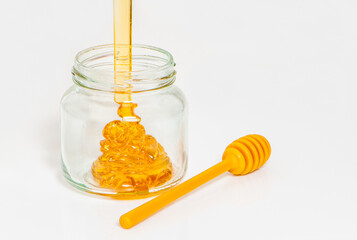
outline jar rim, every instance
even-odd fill
[[[134,44],[131,46],[132,56],[132,64],[123,71],[114,71],[114,44],[106,44],[87,48],[79,52],[75,57],[73,73],[75,83],[82,86],[98,90],[119,92],[124,91],[128,91],[128,87],[132,91],[145,91],[160,88],[174,82],[176,73],[174,69],[175,63],[172,55],[167,50],[152,46],[140,44]],[[121,77],[126,80],[119,84],[114,82],[115,77]],[[124,48],[128,49],[129,45],[116,45],[117,49]]]

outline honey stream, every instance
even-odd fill
[[[119,194],[128,192],[142,194],[147,194],[150,188],[159,186],[171,179],[173,170],[172,165],[168,156],[164,149],[153,136],[146,134],[145,128],[140,124],[141,118],[135,114],[136,104],[132,102],[131,95],[132,86],[126,82],[132,77],[128,73],[132,72],[132,0],[113,0],[114,5],[114,69],[115,71],[114,80],[117,86],[125,86],[125,90],[121,87],[116,88],[116,92],[114,96],[114,101],[119,104],[118,113],[121,120],[115,120],[108,123],[103,130],[103,135],[105,139],[100,142],[100,149],[102,154],[92,165],[92,174],[96,182],[103,188],[114,190]]]

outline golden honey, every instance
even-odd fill
[[[172,175],[172,165],[168,156],[164,149],[153,136],[146,134],[145,129],[139,122],[134,121],[130,122],[128,121],[114,120],[106,125],[103,131],[103,135],[105,139],[100,142],[100,149],[103,154],[92,164],[92,172],[94,179],[98,182],[101,187],[114,190],[118,192],[135,192],[148,191],[150,187],[155,187],[161,185],[171,179]],[[123,119],[129,116],[136,116],[133,111],[137,104],[131,103],[125,103],[120,105],[118,111],[118,115]]]
[[[95,181],[103,188],[114,190],[119,193],[130,192],[147,192],[150,188],[160,186],[171,179],[173,173],[173,169],[168,155],[161,144],[152,136],[146,133],[144,126],[140,124],[141,118],[135,114],[134,109],[138,106],[131,101],[131,89],[129,86],[128,90],[115,92],[114,101],[119,103],[118,114],[121,119],[112,121],[105,126],[103,132],[104,139],[100,143],[100,149],[102,154],[92,165],[91,171]],[[114,0],[114,67],[115,73],[120,72],[126,72],[130,73],[132,69],[132,50],[131,46],[132,24],[132,0]],[[114,82],[119,85],[125,85],[130,76],[122,76],[116,73],[114,76]]]
[[[139,123],[116,120],[107,124],[102,132],[105,139],[100,142],[101,150],[103,154],[92,164],[92,173],[95,179],[97,180],[101,187],[111,189],[120,192],[135,192],[148,191],[150,187],[155,187],[160,185],[171,179],[172,175],[172,166],[169,158],[163,147],[158,143],[154,137],[145,133],[145,128]]]

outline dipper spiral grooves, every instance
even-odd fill
[[[266,163],[271,154],[271,148],[269,142],[262,135],[248,135],[236,140],[227,147],[223,155],[221,162],[177,186],[144,204],[121,216],[120,220],[120,224],[122,227],[127,229],[132,227],[144,220],[170,203],[221,174],[228,171],[236,175],[245,175],[258,169]]]
[[[231,143],[226,149],[221,160],[226,161],[232,161],[232,167],[228,171],[236,175],[244,175],[254,171],[258,169],[265,164],[265,163],[269,158],[271,154],[271,148],[269,142],[263,136],[257,135],[248,135],[238,139]]]

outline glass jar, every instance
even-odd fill
[[[69,183],[78,189],[91,193],[125,199],[147,197],[174,186],[182,179],[186,171],[187,161],[187,110],[185,97],[180,89],[174,85],[176,78],[175,65],[172,55],[164,50],[155,47],[143,45],[132,45],[132,64],[127,71],[114,72],[114,45],[103,45],[86,49],[77,54],[73,69],[73,80],[75,84],[66,91],[61,102],[61,149],[63,172]],[[137,116],[141,119],[140,123],[127,121],[118,115],[118,107],[125,104],[130,105]],[[124,103],[118,103],[113,99],[119,95],[128,96]],[[119,76],[126,80],[116,85],[114,79]],[[124,124],[129,124],[130,128],[125,128]]]

